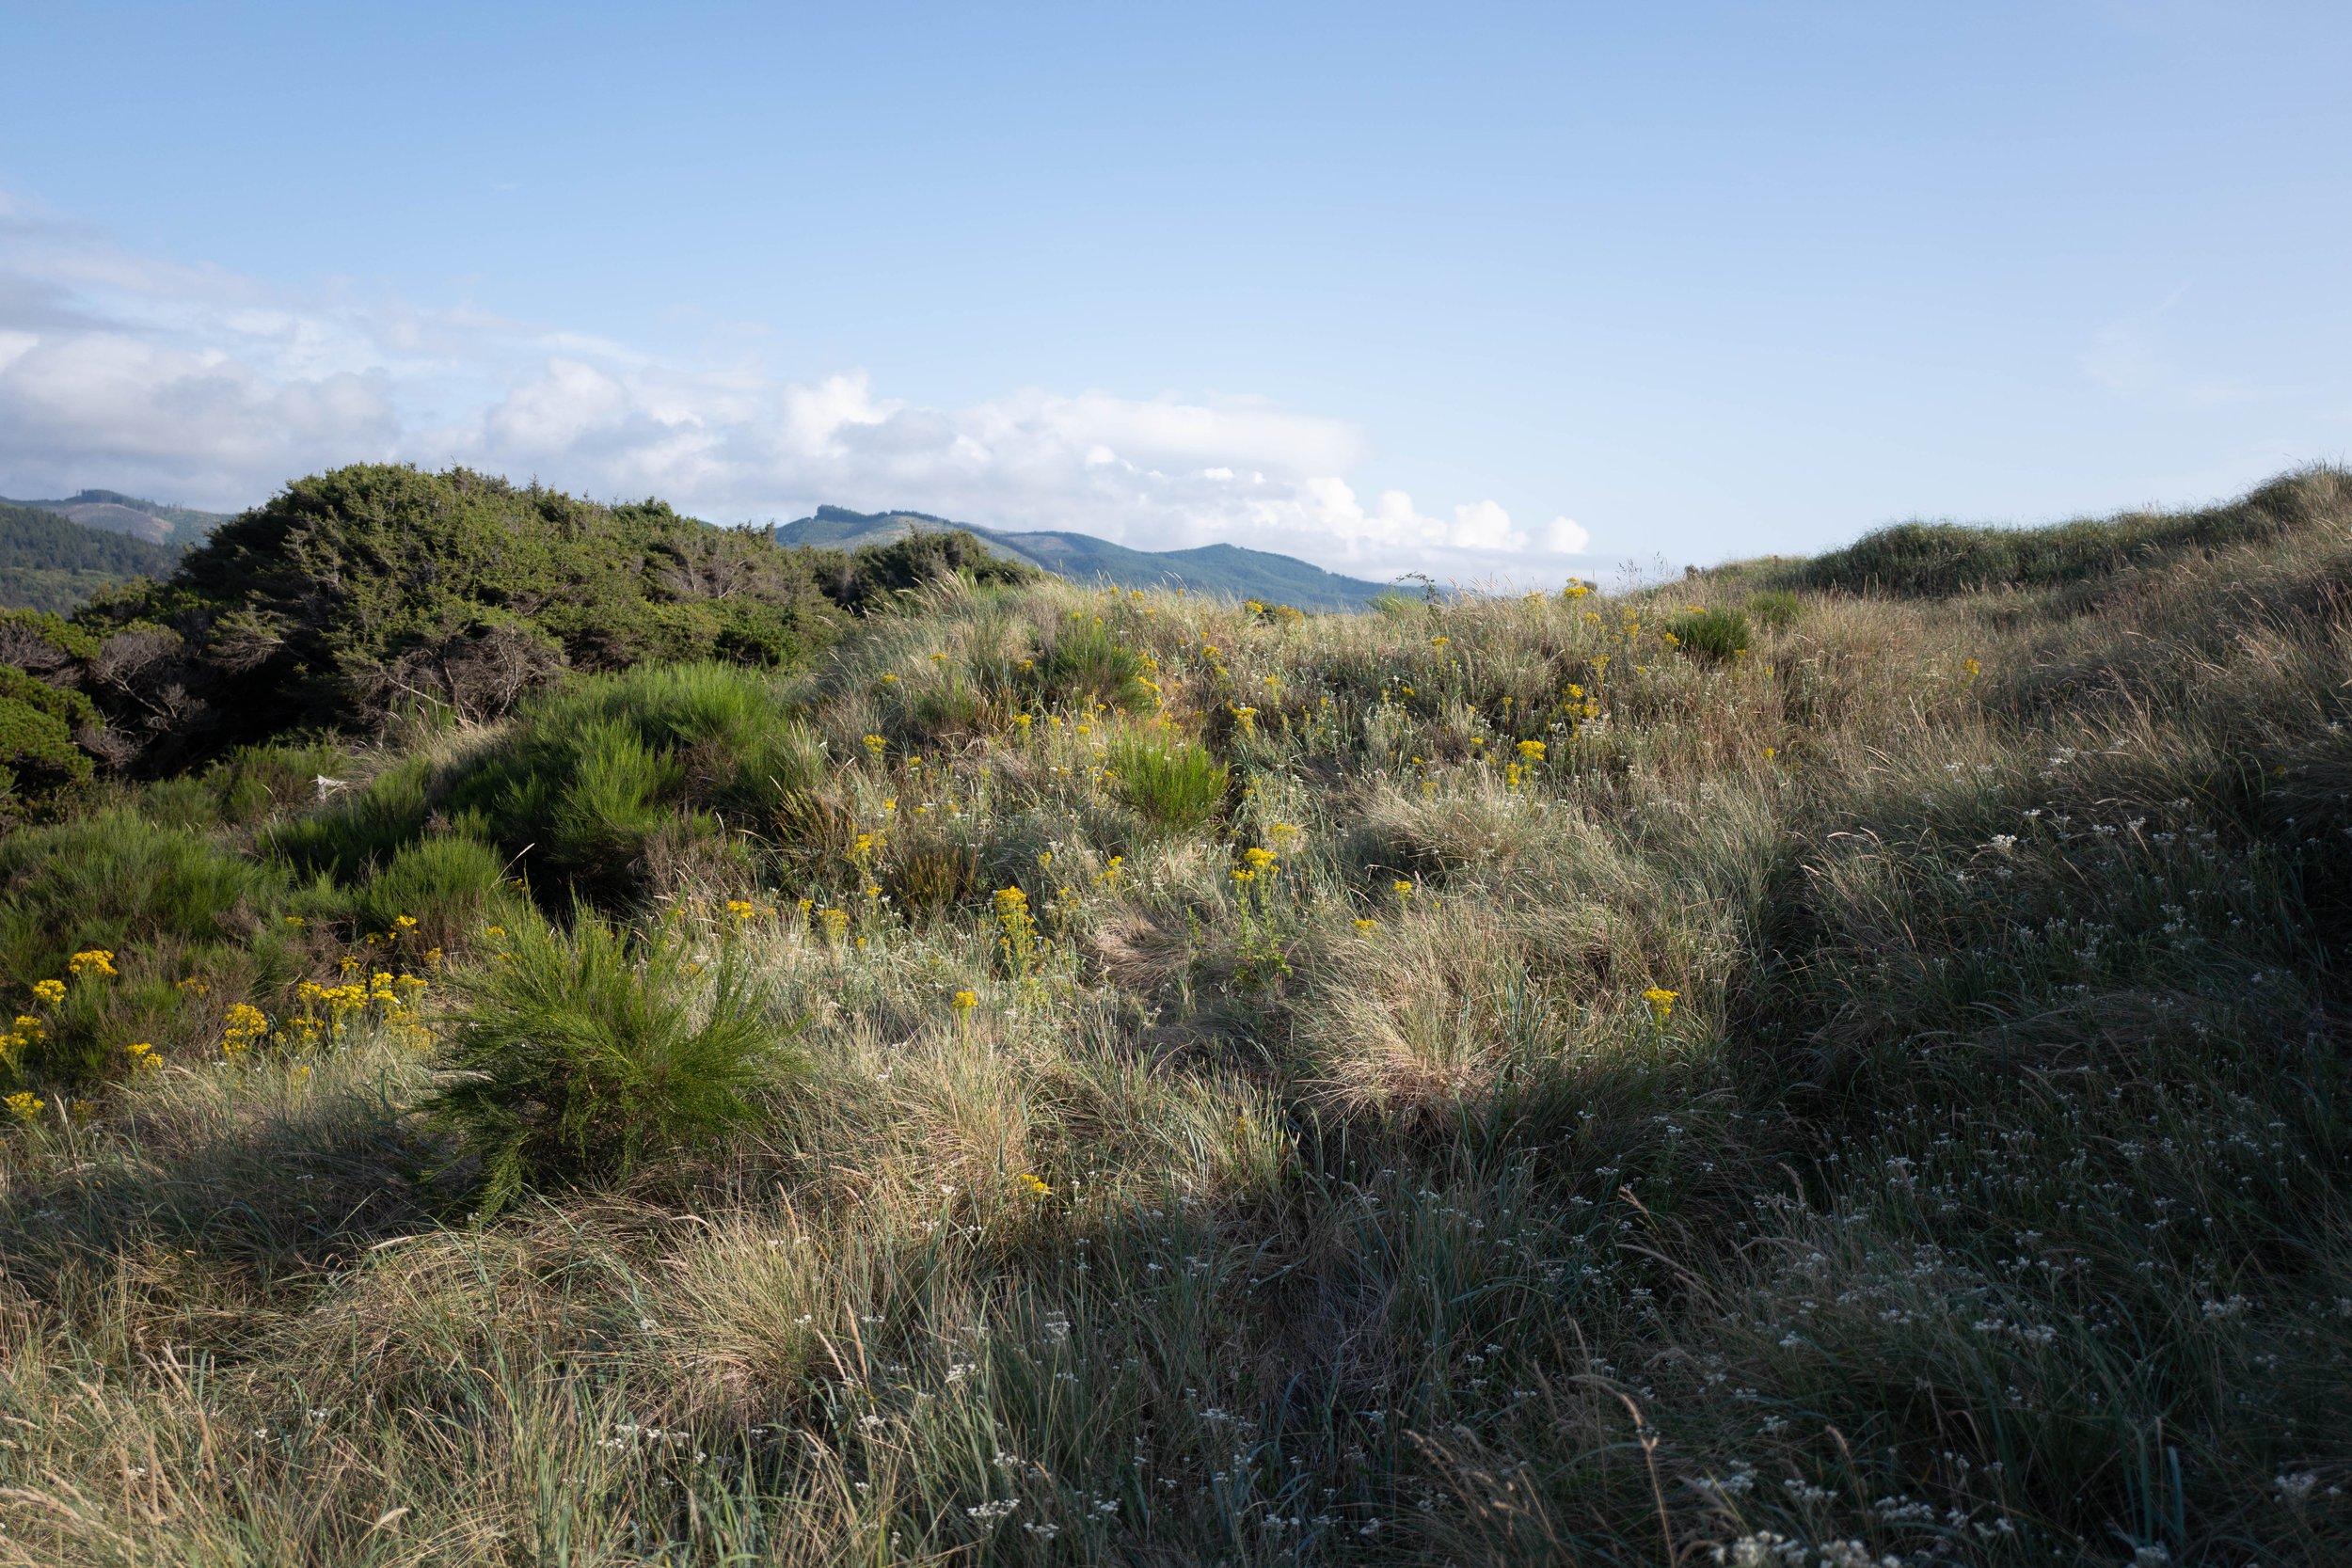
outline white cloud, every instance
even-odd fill
[[[105,485],[197,504],[246,505],[299,473],[362,459],[464,464],[600,496],[657,496],[714,521],[791,517],[825,500],[865,509],[898,505],[1010,529],[1072,529],[1157,549],[1225,541],[1298,555],[1341,571],[1381,578],[1410,570],[1468,581],[1565,576],[1590,544],[1586,531],[1563,516],[1533,540],[1495,500],[1483,499],[1425,515],[1399,489],[1363,504],[1346,477],[1366,460],[1366,436],[1350,422],[1242,397],[1130,397],[1027,388],[955,408],[880,395],[862,372],[790,377],[746,366],[671,362],[585,333],[513,322],[466,307],[438,310],[328,289],[303,295],[215,270],[176,266],[120,252],[82,227],[28,214],[0,195],[0,481],[12,494]]]

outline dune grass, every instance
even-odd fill
[[[2352,541],[2339,499],[2290,531],[2249,529],[2150,568],[1995,593],[1878,598],[1728,573],[1639,594],[1395,602],[1362,617],[1287,617],[1186,595],[939,589],[865,625],[806,676],[645,673],[582,682],[506,724],[373,760],[376,796],[294,818],[222,816],[179,881],[157,915],[102,906],[125,979],[223,907],[316,899],[299,943],[255,934],[248,990],[271,1032],[230,1055],[206,1014],[156,1068],[9,1085],[42,1103],[0,1135],[0,1562],[1154,1563],[2326,1564],[2352,1553],[2352,1118],[2341,1019],[2352,904]],[[11,963],[48,964],[63,943],[64,839],[6,845]],[[295,970],[339,954],[427,981],[305,1035]],[[574,1129],[529,1148],[425,1113],[458,1088],[500,1129]],[[406,962],[408,898],[451,926],[440,968]],[[628,1108],[665,1071],[675,1117]],[[551,927],[509,916],[519,874]]]

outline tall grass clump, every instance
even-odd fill
[[[1172,831],[1192,830],[1211,820],[1222,807],[1232,785],[1232,769],[1205,748],[1184,737],[1139,729],[1122,729],[1106,748],[1105,762],[1125,800],[1157,827]]]
[[[382,871],[368,879],[356,895],[356,909],[363,932],[385,932],[399,928],[404,920],[413,922],[419,946],[452,949],[470,942],[486,926],[516,926],[530,916],[531,905],[508,874],[505,860],[491,847],[459,832],[425,837],[400,849]]]
[[[455,979],[460,1009],[450,1024],[442,1064],[453,1079],[423,1104],[424,1117],[452,1135],[460,1156],[478,1164],[477,1210],[495,1214],[526,1192],[626,1178],[650,1160],[706,1144],[755,1120],[766,1096],[803,1071],[805,1062],[788,1044],[795,1030],[731,950],[707,959],[669,933],[633,942],[628,932],[582,911],[566,933],[532,925],[516,928],[492,958]]]

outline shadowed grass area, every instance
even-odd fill
[[[1372,615],[1304,618],[1172,594],[917,587],[805,676],[662,666],[569,683],[500,725],[437,732],[356,760],[342,793],[298,813],[180,801],[176,827],[97,815],[0,845],[10,980],[40,1027],[91,1040],[106,1069],[69,1083],[21,1051],[0,1179],[0,1562],[1728,1563],[1770,1565],[2326,1564],[2352,1555],[2352,1147],[2343,946],[2352,935],[2352,537],[2340,473],[2314,471],[2209,514],[1931,545],[1910,567],[1738,568],[1645,593],[1391,603]],[[241,963],[259,1034],[197,1002],[157,1068],[130,1064],[88,974],[52,1008],[29,985],[103,935],[127,996],[198,949]]]

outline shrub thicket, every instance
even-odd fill
[[[476,721],[501,716],[563,673],[708,659],[760,668],[798,664],[837,637],[853,614],[897,605],[901,592],[945,574],[980,584],[1023,581],[1036,573],[989,555],[964,534],[930,535],[853,553],[781,548],[761,532],[710,528],[654,501],[611,507],[459,469],[438,474],[381,464],[348,467],[297,481],[269,501],[223,525],[166,580],[135,582],[97,594],[67,623],[18,611],[0,626],[0,660],[86,695],[99,709],[90,745],[106,766],[148,773],[183,769],[230,747],[304,730],[373,736],[394,713],[420,708]],[[55,726],[24,721],[28,756],[56,752]]]

